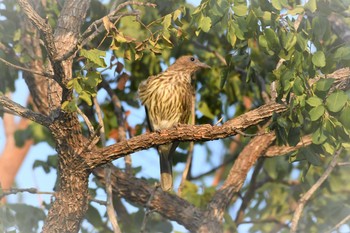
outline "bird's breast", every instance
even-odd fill
[[[148,110],[149,118],[154,130],[168,128],[179,123],[188,123],[189,117],[191,113],[192,105],[192,85],[188,82],[179,82],[179,80],[172,80],[172,78],[167,79],[163,78],[160,78],[156,80],[155,79],[153,84],[149,83],[149,87],[147,89],[148,95],[144,102]]]

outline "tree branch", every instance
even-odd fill
[[[331,230],[325,232],[330,233],[335,232],[335,231],[348,221],[350,221],[350,214],[348,215],[335,225]]]
[[[241,206],[240,207],[235,220],[236,225],[238,225],[243,221],[244,217],[244,213],[250,202],[254,196],[256,190],[258,186],[257,185],[257,179],[260,172],[262,168],[264,163],[264,159],[262,158],[259,160],[258,160],[257,164],[254,169],[250,182],[248,190],[246,191],[243,197]]]
[[[40,191],[36,188],[11,188],[9,189],[2,189],[2,193],[0,195],[0,200],[4,197],[10,195],[26,192],[32,194],[40,194],[55,195],[55,192],[41,191]],[[97,203],[101,205],[106,205],[106,202],[101,200],[95,199],[90,196],[89,195],[89,200]]]
[[[39,113],[33,112],[34,111],[28,109],[13,101],[7,97],[1,94],[0,95],[0,106],[1,106],[15,113],[19,116],[26,118],[42,125],[48,127],[51,123],[51,119],[48,117]]]
[[[253,138],[249,143],[241,152],[235,162],[231,169],[229,174],[226,180],[222,186],[215,194],[210,202],[207,207],[207,214],[210,219],[216,219],[217,221],[221,221],[225,210],[230,203],[233,197],[241,188],[251,167],[253,166],[259,157],[263,155],[269,146],[275,139],[275,135],[272,131],[272,133],[267,134]]]
[[[299,143],[295,146],[273,146],[269,147],[264,156],[265,157],[272,157],[284,155],[291,152],[295,151],[299,149],[307,146],[312,144],[312,139],[311,135],[307,135],[303,137],[302,138]]]
[[[160,189],[156,189],[145,180],[129,176],[123,172],[113,167],[113,172],[111,178],[114,192],[119,194],[119,195],[132,203],[149,208],[150,211],[155,210],[168,219],[177,221],[180,224],[184,226],[191,232],[198,232],[199,224],[203,217],[203,211],[193,205],[185,200],[175,195],[165,192]],[[103,167],[94,170],[93,173],[103,185],[105,181]]]
[[[38,29],[43,36],[44,41],[47,48],[47,52],[52,60],[56,55],[56,47],[54,42],[53,31],[50,25],[42,18],[40,16],[33,8],[29,3],[28,1],[24,0],[17,0],[18,4],[19,4],[23,11],[29,19]]]
[[[7,65],[16,69],[19,70],[25,71],[30,73],[46,77],[53,77],[53,74],[52,73],[42,72],[38,72],[34,70],[19,66],[11,63],[2,58],[0,58],[0,62],[1,61]]]
[[[134,152],[155,146],[165,144],[175,140],[184,141],[202,141],[215,140],[224,138],[238,134],[236,130],[243,131],[251,126],[256,125],[271,117],[274,112],[278,113],[286,111],[286,106],[275,103],[270,103],[262,106],[256,109],[228,121],[221,126],[201,125],[191,126],[193,125],[181,125],[173,128],[162,130],[159,132],[147,133],[116,144],[87,153],[83,155],[88,166],[92,169]]]
[[[297,206],[292,219],[290,233],[294,233],[297,232],[297,228],[298,224],[299,221],[305,205],[317,189],[320,187],[330,174],[334,168],[337,164],[337,159],[342,151],[342,149],[339,149],[335,154],[332,159],[332,160],[327,168],[320,178],[317,181],[300,199]]]

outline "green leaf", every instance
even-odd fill
[[[294,81],[293,88],[294,93],[299,96],[303,94],[304,90],[303,81],[300,77],[296,77]]]
[[[177,19],[178,19],[182,12],[182,10],[178,9],[174,11],[172,19],[175,21]],[[185,8],[180,8],[183,9]]]
[[[298,33],[296,37],[297,37],[297,45],[300,47],[301,51],[305,51],[307,49],[308,39],[303,36],[302,33]]]
[[[326,102],[327,109],[332,112],[338,112],[343,108],[346,103],[348,99],[348,96],[342,91],[336,91],[327,97]]]
[[[93,88],[97,87],[97,86],[101,81],[102,83],[102,78],[100,73],[99,72],[89,71],[86,75],[87,79],[84,80],[84,84],[88,85],[89,87]]]
[[[82,78],[74,78],[72,81],[74,90],[78,93],[80,93],[84,90],[83,89],[81,86],[79,80]]]
[[[266,30],[265,28],[265,35],[267,42],[268,46],[271,50],[276,52],[280,50],[280,44],[279,39],[275,32],[271,28],[267,28]]]
[[[268,46],[267,41],[265,35],[260,35],[259,38],[259,45],[262,47],[267,48]]]
[[[308,0],[306,4],[305,3],[304,8],[312,12],[313,13],[316,11],[317,7],[316,0]]]
[[[316,121],[322,117],[324,115],[325,111],[325,107],[322,105],[320,105],[316,107],[311,109],[309,113],[311,121]]]
[[[339,120],[343,125],[345,128],[350,129],[350,106],[346,106],[348,107],[345,107],[342,111],[340,115]]]
[[[319,145],[326,141],[327,140],[327,136],[324,134],[322,129],[320,128],[318,128],[312,135],[312,142],[317,145]]]
[[[202,101],[201,101],[198,106],[199,111],[205,116],[211,119],[214,119],[215,117],[213,113],[211,111],[206,102]]]
[[[330,143],[324,142],[326,143],[322,144],[323,149],[329,154],[332,155],[335,153],[335,149]]]
[[[45,173],[49,173],[50,172],[50,168],[49,164],[45,161],[39,160],[35,160],[32,167],[33,169],[39,167],[43,168],[43,169]]]
[[[322,16],[318,15],[316,15],[312,20],[312,25],[313,33],[318,40],[322,40],[327,31],[327,27],[329,24],[327,17]]]
[[[89,222],[97,229],[102,226],[103,226],[103,222],[101,216],[99,212],[94,206],[90,205],[89,206],[88,210],[85,215],[85,216],[88,222]]]
[[[86,91],[82,91],[79,95],[79,98],[86,102],[89,106],[92,106],[91,94],[87,93]]]
[[[202,31],[207,32],[210,30],[212,23],[210,18],[208,17],[202,17],[199,23],[199,27]]]
[[[288,144],[291,146],[295,146],[299,143],[300,139],[300,129],[299,127],[295,127],[294,129],[294,127],[290,129],[288,133]]]
[[[232,26],[228,28],[227,39],[228,41],[231,45],[233,48],[235,45],[237,40],[237,36],[236,36],[234,27],[231,25]]]
[[[64,101],[62,104],[62,109],[69,112],[75,112],[77,110],[77,106],[74,100],[70,100],[72,101]]]
[[[295,15],[304,13],[304,11],[305,11],[303,7],[299,6],[296,7],[291,9],[287,11],[287,14],[290,15],[294,16]]]
[[[106,55],[106,51],[99,50],[97,49],[93,49],[89,50],[81,49],[80,51],[80,55],[88,59],[88,60],[92,62],[100,67],[104,67],[105,69],[106,65],[104,59],[100,57],[105,57]]]
[[[245,16],[247,14],[247,10],[248,10],[247,6],[243,4],[239,4],[241,5],[233,6],[232,8],[234,12],[235,15],[240,16]]]
[[[29,128],[25,128],[27,129],[16,130],[14,134],[15,141],[16,147],[20,147],[24,146],[25,142],[31,138],[32,136],[32,130]]]
[[[282,46],[288,51],[289,51],[293,48],[294,48],[295,45],[297,41],[297,38],[295,34],[290,32],[287,34],[286,43]]]
[[[311,163],[311,164],[315,166],[319,166],[323,164],[322,163],[321,160],[320,155],[319,155],[315,153],[311,152],[312,153],[308,153],[306,156],[307,161]]]
[[[306,100],[307,104],[308,104],[313,107],[316,107],[322,104],[323,103],[322,99],[319,98],[315,96],[311,97]]]
[[[317,81],[316,85],[316,89],[319,91],[328,91],[332,85],[334,81],[334,79],[321,79]]]
[[[279,0],[272,0],[271,2],[273,7],[278,10],[280,11],[282,8],[282,6]]]
[[[32,132],[32,138],[33,138],[35,143],[38,143],[47,140],[47,134],[45,132],[45,128],[41,125],[36,123],[32,123],[30,126],[30,128]]]
[[[16,232],[27,232],[29,233],[34,232],[38,232],[39,228],[39,221],[43,221],[44,220],[46,216],[44,210],[30,205],[24,204],[7,204],[7,207],[13,211],[11,212],[15,212],[15,217],[17,224],[16,228]]]
[[[164,18],[162,24],[164,29],[168,29],[170,27],[172,18],[171,14],[167,14]]]
[[[318,51],[314,53],[312,57],[312,62],[315,66],[320,67],[324,67],[326,64],[326,60],[325,55],[322,51]]]
[[[348,46],[343,46],[345,47],[341,47],[337,49],[334,53],[334,59],[338,61],[341,60],[350,60],[350,47]]]

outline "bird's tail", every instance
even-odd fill
[[[158,148],[160,155],[160,162],[161,182],[161,187],[163,191],[169,191],[173,188],[173,184],[172,165],[172,160],[171,151],[172,144],[165,144],[167,145],[162,145],[158,147]]]

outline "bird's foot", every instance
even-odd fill
[[[153,131],[157,133],[160,134],[162,129],[157,129]]]

